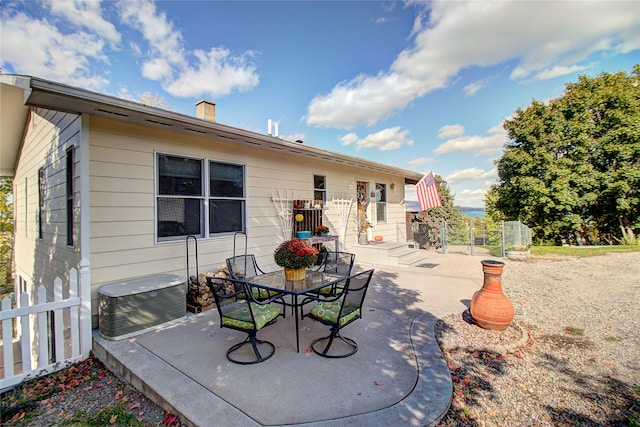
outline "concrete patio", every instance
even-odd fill
[[[344,335],[357,340],[359,351],[347,359],[326,359],[306,350],[313,339],[329,333],[325,326],[306,319],[300,324],[301,352],[296,354],[294,320],[291,315],[260,331],[259,337],[275,343],[276,353],[271,359],[256,365],[242,366],[228,362],[224,354],[231,345],[244,339],[245,335],[219,326],[219,317],[216,309],[190,315],[184,320],[121,341],[108,341],[94,333],[94,351],[109,367],[166,409],[178,414],[184,423],[194,426],[273,426],[296,425],[323,426],[369,426],[390,425],[422,426],[436,424],[449,408],[452,386],[448,368],[434,338],[433,329],[435,322],[444,315],[465,311],[474,292],[482,286],[483,276],[480,260],[493,258],[486,254],[471,256],[452,253],[447,254],[425,251],[429,256],[423,267],[397,268],[356,263],[356,270],[376,268],[365,304],[363,318],[344,329]]]

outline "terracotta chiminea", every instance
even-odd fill
[[[482,288],[474,293],[470,306],[470,313],[477,324],[482,328],[494,330],[504,330],[511,324],[514,318],[514,308],[512,302],[504,295],[501,285],[501,277],[504,265],[503,262],[491,260],[485,260],[481,261],[483,267],[484,279]]]

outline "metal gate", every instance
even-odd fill
[[[411,222],[406,228],[411,230],[412,234],[407,235],[407,240],[412,242],[422,249],[428,249],[433,248],[444,253],[460,253],[468,255],[487,255],[504,257],[506,248],[517,246],[531,246],[531,231],[527,226],[517,221],[495,222],[474,219],[469,221],[453,222]]]

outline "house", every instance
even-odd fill
[[[341,249],[357,252],[359,248],[356,227],[359,215],[366,214],[374,224],[369,237],[382,236],[385,242],[405,242],[404,184],[416,184],[422,174],[311,146],[220,124],[215,121],[215,103],[203,99],[196,107],[197,118],[29,76],[0,75],[1,122],[0,175],[14,178],[15,254],[16,291],[32,291],[35,285],[50,283],[56,277],[64,277],[71,266],[79,270],[80,280],[91,282],[93,328],[97,325],[99,289],[103,284],[162,274],[187,275],[187,235],[196,236],[200,273],[216,267],[236,251],[254,253],[261,267],[275,269],[272,252],[298,225],[292,219],[298,205],[308,201],[316,222],[330,227],[330,234],[339,236]],[[299,208],[306,215],[305,206]]]

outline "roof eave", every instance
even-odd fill
[[[304,144],[288,141],[272,136],[249,131],[143,104],[85,90],[37,78],[30,78],[30,91],[26,102],[31,105],[77,113],[104,116],[120,120],[134,122],[165,129],[172,129],[179,132],[213,137],[253,147],[257,146],[290,154],[312,158],[323,161],[329,161],[353,167],[358,167],[404,177],[407,182],[417,181],[422,177],[420,173],[352,156],[342,154]]]

